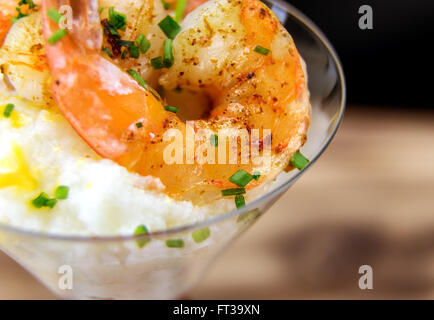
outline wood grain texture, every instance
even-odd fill
[[[342,127],[334,141],[318,163],[278,201],[274,207],[223,254],[206,276],[188,295],[188,299],[217,299],[384,298],[434,298],[434,112],[414,113],[410,111],[377,111],[374,107],[349,108]],[[49,299],[55,297],[6,255],[0,253],[0,299]],[[374,272],[374,291],[361,291],[358,287],[358,267],[364,264],[372,265]]]

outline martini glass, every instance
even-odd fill
[[[122,236],[86,237],[32,232],[0,224],[0,248],[30,272],[46,286],[61,298],[78,299],[170,299],[182,296],[195,284],[211,265],[215,258],[244,231],[252,225],[307,170],[315,163],[327,147],[334,136],[342,119],[345,102],[345,86],[342,68],[335,52],[323,34],[308,18],[291,6],[278,0],[267,0],[263,2],[272,9],[292,36],[307,66],[309,89],[311,94],[312,116],[308,139],[301,152],[312,161],[303,171],[296,170],[289,173],[283,173],[270,185],[245,207],[196,223],[151,233],[143,236]]]

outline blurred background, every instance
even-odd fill
[[[434,70],[432,59],[431,40],[434,36],[434,2],[427,0],[406,0],[402,1],[386,0],[377,1],[349,0],[286,0],[307,15],[326,35],[334,46],[342,61],[347,81],[349,109],[355,104],[372,105],[387,107],[392,111],[399,107],[407,109],[428,108],[433,110],[433,104],[429,99],[432,88],[432,81],[428,78]],[[370,5],[373,10],[373,30],[361,30],[358,25],[359,9],[362,5]]]
[[[433,82],[429,77],[433,70],[431,43],[434,38],[434,2],[426,0],[399,1],[387,0],[376,1],[342,0],[292,0],[292,4],[313,20],[324,32],[336,49],[342,61],[347,80],[348,93],[347,110],[342,126],[334,140],[321,159],[263,217],[225,252],[201,282],[186,298],[191,299],[298,299],[411,298],[434,299],[434,108],[430,98]],[[0,253],[0,299],[22,298],[27,299],[55,298],[51,293],[8,257]],[[374,30],[359,30],[359,7],[366,4],[373,7]],[[370,265],[373,269],[373,290],[360,290],[358,283],[361,276],[358,272],[360,265]]]

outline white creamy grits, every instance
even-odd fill
[[[9,173],[14,174],[10,181],[0,181],[0,223],[23,229],[49,233],[72,235],[131,235],[139,224],[145,224],[150,231],[162,230],[203,220],[230,210],[234,208],[233,199],[222,199],[205,206],[195,206],[191,202],[174,200],[163,193],[164,186],[157,179],[150,177],[143,177],[128,171],[112,161],[100,158],[70,126],[63,116],[56,111],[42,109],[21,98],[0,96],[0,107],[12,102],[15,106],[13,111],[14,115],[8,118],[0,115],[0,176]],[[52,197],[56,188],[61,185],[69,186],[68,199],[58,201],[54,208],[35,208],[30,202],[42,192]],[[27,168],[17,168],[17,155],[13,153],[17,148],[21,153]]]

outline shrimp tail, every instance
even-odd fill
[[[98,14],[97,0],[74,0],[68,1],[42,0],[45,46],[53,83],[51,87],[52,94],[59,109],[74,129],[88,144],[93,150],[103,157],[113,160],[128,167],[139,160],[146,144],[155,131],[159,131],[163,125],[164,117],[161,113],[162,107],[150,92],[141,86],[125,72],[112,62],[101,56],[100,38],[102,29],[97,18]],[[73,30],[56,43],[50,43],[49,39],[61,27],[48,16],[47,11],[51,8],[59,9],[59,4],[70,3],[74,12]],[[138,133],[134,125],[138,122],[142,122],[143,126]],[[159,113],[160,117],[150,117],[154,113]],[[144,121],[152,118],[154,121]]]

